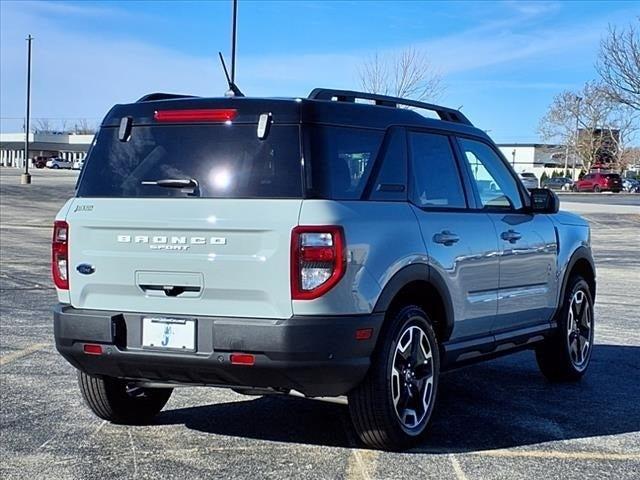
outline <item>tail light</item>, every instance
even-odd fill
[[[344,274],[345,270],[345,248],[344,233],[342,227],[334,226],[301,226],[293,228],[291,242],[291,292],[293,300],[306,300],[318,298],[326,293],[338,283]]]
[[[69,225],[64,221],[55,221],[54,224],[52,244],[52,273],[55,286],[60,289],[69,289],[68,270],[68,247]]]

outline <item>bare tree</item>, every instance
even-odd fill
[[[34,133],[51,133],[55,131],[53,124],[50,119],[46,118],[38,118],[34,120],[34,125],[33,129]]]
[[[626,147],[621,153],[619,162],[621,170],[623,172],[634,166],[640,165],[640,147]]]
[[[86,119],[79,119],[79,120],[74,126],[74,133],[79,134],[94,134],[96,133],[96,129],[95,127],[90,125],[88,120]]]
[[[638,127],[638,116],[632,108],[611,99],[604,91],[602,85],[595,82],[588,82],[580,92],[565,91],[556,96],[539,125],[539,131],[544,140],[551,140],[565,144],[582,162],[587,172],[595,162],[609,155],[614,162],[619,163],[624,152]]]
[[[373,56],[363,61],[359,69],[360,82],[362,89],[367,92],[413,99],[421,101],[434,101],[443,93],[444,88],[441,76],[433,66],[425,53],[412,48],[408,48],[394,54],[380,54],[376,52]]]
[[[625,29],[620,30],[615,27],[609,26],[608,36],[601,41],[600,52],[596,68],[602,80],[604,90],[611,99],[617,102],[622,103],[640,111],[640,17],[637,17],[637,24],[631,24]]]

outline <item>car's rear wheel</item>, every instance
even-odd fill
[[[61,168],[56,164],[53,164],[51,168],[53,169],[57,169]]]
[[[145,424],[150,422],[162,409],[169,399],[173,390],[172,388],[147,388],[139,387],[127,381],[110,377],[94,377],[82,372],[78,372],[78,381],[83,398],[91,410],[99,417],[114,423],[129,424]]]
[[[589,364],[593,347],[594,335],[594,318],[593,301],[589,285],[581,276],[572,276],[569,281],[562,307],[557,317],[557,331],[536,348],[536,359],[541,371],[550,381],[575,381],[581,379]]]
[[[407,306],[394,314],[387,330],[372,358],[372,364],[363,383],[348,395],[350,413],[355,428],[361,440],[369,447],[394,450],[405,448],[418,442],[425,432],[430,421],[437,395],[439,368],[439,353],[437,341],[429,318],[423,310],[416,306]]]
[[[601,187],[599,185],[595,185],[593,191],[597,193],[601,192]]]

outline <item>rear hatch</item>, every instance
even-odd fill
[[[621,189],[622,187],[622,179],[620,175],[616,174],[605,174],[604,176],[606,180],[607,184],[608,187],[612,189]]]
[[[129,116],[126,107],[109,113],[86,162],[78,186],[76,198],[66,218],[69,228],[69,280],[71,305],[78,308],[169,314],[286,318],[292,315],[289,272],[291,230],[297,225],[302,199],[302,181],[299,126],[294,122],[278,122],[278,115],[271,116],[263,139],[258,138],[257,131],[260,106],[243,116],[240,100],[225,100],[241,107],[230,109],[227,104],[222,115],[211,114],[222,108],[185,108],[185,102],[167,101],[145,106],[142,116],[139,111]]]

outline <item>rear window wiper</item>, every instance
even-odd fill
[[[144,185],[149,185],[167,188],[177,188],[182,190],[190,196],[200,196],[200,192],[199,185],[198,181],[192,178],[186,179],[161,179],[150,181],[142,181],[141,184]]]

